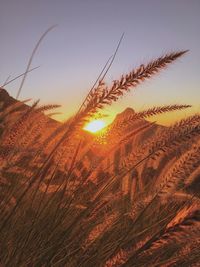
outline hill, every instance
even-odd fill
[[[84,131],[81,134],[84,140],[82,146],[83,151],[85,150],[84,156],[81,160],[81,165],[79,161],[72,175],[77,178],[87,172],[92,168],[94,168],[96,162],[101,162],[97,169],[93,170],[93,175],[91,178],[93,182],[99,182],[104,176],[104,180],[111,173],[118,174],[119,168],[122,163],[121,160],[132,152],[137,151],[138,147],[145,145],[153,136],[160,133],[165,127],[155,123],[151,123],[144,119],[139,119],[132,122],[131,118],[135,115],[135,111],[129,107],[122,112],[116,115],[115,119],[109,126],[107,132],[99,136],[94,135]],[[128,193],[131,187],[133,174],[136,177],[138,190],[142,190],[151,181],[157,182],[158,177],[161,177],[166,171],[178,158],[183,152],[183,148],[172,153],[160,156],[156,161],[150,158],[138,167],[136,172],[134,171],[127,176],[124,177],[120,186],[121,186],[123,192]],[[0,87],[0,94],[1,110],[3,110],[14,104],[19,103],[19,101],[10,96],[6,90]],[[43,114],[43,115],[47,121],[45,129],[44,128],[45,135],[50,131],[51,131],[62,124],[50,118]],[[54,191],[61,182],[63,182],[58,173],[52,180],[51,184],[52,186],[50,192]],[[111,148],[116,146],[114,144],[120,140],[121,136],[128,136],[128,143],[125,138],[117,150]],[[23,103],[20,107],[21,110],[29,109],[31,107]],[[199,172],[195,173],[194,181],[199,181],[198,174]],[[104,143],[100,142],[103,138]],[[91,147],[87,150],[88,145]],[[121,123],[123,123],[123,127],[121,127]],[[61,168],[61,172],[63,172],[63,168]],[[193,185],[192,190],[195,190]],[[188,143],[187,147],[191,145]],[[189,188],[191,190],[191,184]],[[138,129],[143,129],[139,131]]]

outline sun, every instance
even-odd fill
[[[90,122],[87,124],[86,125],[83,129],[92,133],[96,133],[103,129],[106,125],[105,121],[104,121],[100,119],[95,119],[97,120],[94,120]]]

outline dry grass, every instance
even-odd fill
[[[159,114],[189,108],[189,105],[172,105],[151,108],[126,117],[109,127],[105,136],[107,144],[99,146],[99,139],[83,132],[82,128],[85,122],[103,109],[106,105],[110,105],[145,80],[150,78],[187,52],[183,51],[166,55],[140,67],[116,81],[109,88],[101,78],[99,84],[91,90],[75,116],[62,124],[51,121],[44,113],[58,107],[57,105],[38,106],[38,101],[28,108],[24,108],[23,103],[17,103],[0,111],[0,161],[0,188],[1,192],[0,205],[0,264],[5,267],[14,266],[24,267],[28,266],[41,267],[54,266],[58,267],[129,266],[196,266],[199,262],[198,246],[200,237],[199,196],[191,186],[191,182],[199,180],[199,148],[200,116],[196,114],[150,135],[149,133],[155,130],[156,124],[145,123],[142,119]],[[148,133],[147,137],[137,144],[134,140]],[[162,171],[173,158],[174,161],[163,175]],[[135,148],[125,153],[126,147],[131,144],[135,144]],[[156,168],[149,165],[153,158]],[[146,178],[145,171],[149,171]]]

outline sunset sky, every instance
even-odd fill
[[[179,50],[191,50],[187,54],[149,81],[147,81],[129,94],[106,111],[110,116],[107,120],[111,120],[115,114],[130,106],[138,111],[155,105],[174,104],[193,104],[193,109],[175,113],[168,116],[160,116],[155,119],[160,123],[167,124],[171,120],[177,119],[200,110],[200,0],[194,0],[116,0],[7,0],[0,0],[0,31],[1,35],[0,56],[1,61],[0,68],[0,84],[3,84],[8,76],[14,77],[24,71],[32,50],[43,32],[52,25],[57,24],[56,28],[50,32],[42,43],[32,63],[32,67],[40,65],[40,68],[29,74],[20,96],[20,100],[30,98],[35,100],[40,99],[42,103],[58,103],[62,105],[61,110],[64,114],[58,118],[63,119],[71,115],[76,111],[107,60],[113,54],[119,39],[124,31],[125,35],[115,61],[106,78],[107,83],[127,73],[140,64],[160,56],[164,53]],[[6,87],[9,93],[15,97],[21,80],[17,80]]]

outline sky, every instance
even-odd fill
[[[117,79],[123,74],[128,73],[136,67],[169,52],[189,49],[188,53],[150,80],[145,82],[129,93],[111,107],[107,107],[105,111],[108,115],[107,122],[111,121],[116,113],[123,111],[127,107],[131,107],[137,111],[154,106],[169,104],[190,104],[194,106],[189,110],[156,117],[157,122],[163,124],[169,124],[175,120],[200,111],[200,27],[200,0],[194,0],[90,0],[0,0],[0,32],[1,36],[0,55],[1,62],[0,67],[0,84],[3,84],[8,76],[12,78],[25,71],[28,60],[35,45],[46,29],[53,25],[58,25],[46,37],[41,44],[32,62],[32,67],[39,66],[41,67],[28,75],[19,98],[21,100],[31,98],[35,100],[40,99],[42,104],[53,103],[61,104],[62,115],[58,115],[56,119],[63,120],[75,113],[109,57],[113,54],[122,33],[125,35],[115,60],[106,78],[108,84]],[[17,80],[6,87],[10,95],[16,96],[21,80]]]

